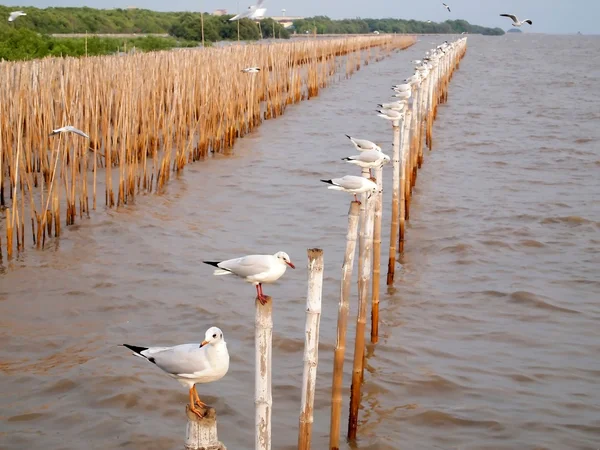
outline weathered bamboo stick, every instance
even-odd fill
[[[340,445],[339,443],[342,399],[343,370],[346,345],[346,336],[349,308],[349,299],[351,287],[351,280],[358,232],[359,216],[359,202],[351,201],[348,215],[348,226],[346,240],[346,250],[342,267],[340,298],[338,310],[337,335],[336,344],[334,354],[334,362],[332,388],[332,399],[330,429],[330,439],[329,446],[330,450],[339,450]]]
[[[226,447],[219,441],[217,431],[217,418],[216,411],[212,408],[203,408],[204,417],[200,418],[195,414],[191,412],[188,405],[186,405],[186,410],[187,420],[185,442],[184,450],[226,450]]]
[[[309,450],[311,446],[312,426],[314,420],[313,411],[318,359],[319,329],[320,323],[324,265],[322,249],[308,249],[308,284],[305,335],[304,363],[301,408],[299,423],[298,450]]]
[[[372,255],[374,211],[376,197],[372,193],[371,195],[363,194],[363,204],[366,203],[365,210],[364,221],[361,225],[359,252],[359,301],[356,330],[354,358],[350,402],[350,410],[348,428],[348,439],[356,440],[358,420],[358,413],[361,397],[361,383],[363,378],[365,345],[365,335],[368,295],[370,281],[372,269]]]
[[[410,148],[411,132],[412,110],[408,109],[405,114],[402,137],[401,150],[400,175],[399,208],[398,252],[404,253],[406,217],[407,217],[406,209],[407,201],[406,195],[407,187],[408,165],[408,160]]]
[[[393,153],[392,158],[393,170],[392,193],[391,226],[387,278],[387,286],[392,285],[395,273],[396,251],[396,244],[398,240],[399,224],[400,188],[401,177],[400,175],[401,161],[400,138],[402,125],[400,121],[393,121],[393,142],[392,147]]]
[[[377,193],[372,195],[375,202],[373,214],[374,215],[373,246],[372,291],[371,331],[371,343],[378,343],[379,327],[379,314],[380,292],[381,252],[381,239],[383,188],[383,171],[382,166],[375,169],[375,176],[378,189]]]
[[[257,299],[256,304],[255,329],[255,409],[255,450],[271,450],[271,442],[272,384],[272,331],[273,327],[272,312],[272,299],[267,296],[268,302],[263,306]]]

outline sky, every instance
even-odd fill
[[[282,16],[282,9],[286,9],[286,16],[304,16],[325,15],[334,19],[359,17],[368,18],[382,18],[386,17],[421,20],[444,21],[448,19],[464,19],[473,24],[506,29],[512,28],[510,19],[499,17],[500,13],[509,13],[517,15],[521,19],[532,19],[533,26],[522,25],[523,31],[543,33],[567,33],[600,34],[600,0],[443,0],[452,8],[450,13],[443,7],[440,0],[370,0],[366,1],[332,0],[265,0],[264,5],[267,9],[267,16]],[[160,11],[200,11],[211,12],[217,9],[226,9],[231,13],[236,13],[239,4],[240,9],[246,9],[254,0],[60,0],[5,0],[1,3],[10,6],[33,6],[42,8],[50,6],[86,6],[94,8],[124,8],[132,6]]]

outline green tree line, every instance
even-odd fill
[[[159,12],[143,9],[96,9],[85,7],[51,7],[42,9],[31,7],[8,7],[0,4],[0,59],[11,60],[31,59],[47,56],[80,56],[86,54],[86,44],[83,38],[52,37],[51,34],[95,33],[100,34],[164,34],[170,37],[100,38],[91,36],[87,41],[87,55],[102,55],[133,48],[140,51],[164,50],[176,47],[186,47],[198,45],[202,38],[201,13],[181,12]],[[452,34],[465,32],[473,34],[501,35],[505,32],[499,28],[487,28],[471,24],[463,20],[446,21],[441,23],[429,23],[412,20],[396,19],[355,19],[333,20],[324,15],[294,21],[292,31],[297,33],[316,32],[320,34],[351,34],[380,32],[385,33],[405,33],[409,34],[434,33]],[[237,22],[228,21],[233,16],[204,14],[204,39],[208,46],[214,42],[226,40],[237,40],[239,26],[239,38],[245,41],[263,38],[290,38],[290,31],[268,17],[258,23],[245,18]],[[19,17],[13,22],[7,21],[10,11],[23,10],[28,15]]]
[[[127,51],[151,51],[166,50],[178,47],[186,47],[197,46],[197,42],[183,41],[170,37],[166,38],[150,36],[131,38],[108,38],[92,36],[87,39],[81,38],[56,38],[46,35],[42,35],[33,31],[25,29],[10,30],[0,29],[0,59],[12,61],[34,59],[49,56],[91,56],[112,54]]]
[[[449,20],[438,23],[429,23],[421,21],[389,18],[383,19],[363,19],[359,18],[353,19],[333,20],[325,16],[317,16],[309,18],[295,20],[292,25],[297,33],[311,33],[316,29],[317,34],[365,34],[377,31],[381,33],[420,34],[452,34],[466,32],[470,34],[497,35],[503,35],[504,31],[500,28],[489,28],[471,24],[464,20]]]

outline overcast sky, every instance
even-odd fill
[[[511,28],[510,19],[498,17],[500,13],[516,14],[521,20],[529,18],[533,20],[533,26],[523,25],[523,31],[547,33],[575,33],[579,31],[585,34],[600,34],[600,0],[444,0],[451,6],[451,13],[447,12],[438,0],[294,0],[264,0],[268,15],[282,15],[281,9],[286,8],[286,15],[302,16],[326,15],[332,18],[376,18],[389,17],[407,19],[442,21],[449,19],[464,19],[474,24],[506,29]],[[238,0],[48,0],[3,0],[3,4],[11,6],[85,6],[97,8],[110,8],[134,6],[161,11],[198,11],[202,9],[208,13],[218,9],[226,9],[231,13],[236,13]],[[254,0],[239,0],[240,9],[243,9],[252,4]]]

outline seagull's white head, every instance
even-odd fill
[[[214,345],[220,342],[224,342],[223,332],[217,327],[211,327],[206,331],[204,340],[199,347],[203,347],[207,345]]]
[[[295,267],[290,258],[288,254],[282,251],[278,251],[274,256],[280,260],[280,261],[293,269],[295,269]]]

